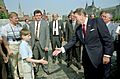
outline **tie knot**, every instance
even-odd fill
[[[82,25],[82,30],[85,38],[86,35],[86,31],[85,24]]]
[[[86,24],[81,25],[84,27],[85,25]]]
[[[37,26],[39,23],[39,21],[37,21]]]

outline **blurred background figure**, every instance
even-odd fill
[[[116,49],[116,43],[115,45],[116,41],[116,37],[117,37],[116,31],[117,27],[112,21],[112,14],[106,11],[101,11],[100,16],[106,24],[107,27],[110,33],[112,40],[112,41],[114,44],[114,52]],[[109,79],[110,77],[111,66],[111,62],[109,62],[109,63],[104,65],[105,67],[105,79]]]
[[[67,67],[69,67],[73,62],[72,61],[76,62],[73,64],[77,64],[76,65],[80,70],[81,66],[81,63],[80,65],[81,62],[80,63],[81,60],[81,46],[80,42],[77,42],[72,49],[71,49],[67,51],[66,52],[66,57]],[[75,31],[78,25],[77,24],[76,19],[73,12],[70,12],[68,16],[68,21],[66,23],[65,27],[65,31],[66,35],[64,36],[66,36],[66,40],[67,42],[72,38],[75,33]],[[68,54],[68,52],[69,52],[69,53]]]
[[[28,19],[25,19],[25,25],[24,23],[23,28],[25,28],[29,29],[30,25],[29,26],[30,22]]]
[[[92,13],[90,16],[91,19],[94,19],[95,17],[94,13],[93,15]]]
[[[62,21],[60,20],[58,20],[58,16],[59,18],[58,14],[53,14],[52,16],[52,20],[49,24],[49,29],[50,27],[49,31],[50,29],[50,38],[52,47],[52,51],[54,51],[56,47],[57,45],[57,47],[61,47],[62,45],[62,41],[64,36],[63,32],[64,34],[64,26]],[[62,63],[62,57],[61,59],[62,55],[63,54],[59,54],[58,57],[58,58],[59,63]],[[55,56],[52,57],[52,62],[55,63],[56,61],[56,59],[57,57]]]

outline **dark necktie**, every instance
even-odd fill
[[[82,27],[82,29],[84,37],[85,39],[86,33],[85,24],[83,24]]]
[[[37,38],[38,31],[38,27],[39,21],[37,21],[36,32],[36,36]]]
[[[54,29],[56,29],[56,20],[55,23]],[[56,30],[54,30],[54,35],[56,35]]]

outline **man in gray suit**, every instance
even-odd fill
[[[75,64],[78,68],[79,70],[81,67],[80,63],[81,51],[80,53],[81,49],[81,45],[80,42],[77,42],[72,49],[71,49],[67,51],[66,50],[66,54],[67,60],[66,58],[67,66],[68,67],[72,64],[72,60],[74,60],[75,58],[76,63]],[[78,25],[76,21],[76,19],[73,12],[69,12],[71,13],[67,16],[71,18],[72,19],[69,19],[66,23],[65,28],[66,38],[67,42],[72,38]],[[68,52],[70,53],[67,53]]]
[[[104,22],[105,22],[108,29],[112,38],[113,43],[115,43],[117,35],[115,31],[116,31],[117,27],[114,23],[111,22],[112,18],[112,14],[110,14],[110,13],[106,11],[102,11],[100,15]],[[105,79],[109,79],[110,73],[111,62],[109,62],[109,63],[104,65],[105,69]],[[115,45],[114,46],[115,48]]]
[[[32,46],[33,54],[35,56],[32,56],[36,59],[41,59],[43,57],[46,59],[44,60],[48,60],[48,54],[49,40],[49,29],[48,25],[46,21],[42,19],[42,12],[39,10],[35,10],[34,13],[34,22],[33,20],[30,24],[30,28],[29,28],[31,32],[31,38],[30,45]],[[43,69],[43,71],[47,74],[49,74],[48,67],[48,65],[41,65]]]
[[[53,21],[52,20],[49,24],[50,32],[50,38],[52,47],[52,51],[54,51],[56,47],[57,45],[57,47],[61,47],[63,34],[64,33],[64,29],[63,22],[60,20],[58,20],[58,14],[54,14],[52,15]],[[58,58],[59,63],[62,63],[61,54],[60,55],[59,53]],[[53,63],[57,62],[56,61],[56,56],[53,56],[52,59],[53,59]]]
[[[112,35],[112,40],[115,41],[117,35],[115,31],[116,31],[117,27],[117,25],[116,25],[111,21],[112,19],[112,14],[106,11],[102,11],[101,13],[101,17],[106,24],[110,33],[111,37]]]

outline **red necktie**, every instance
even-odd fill
[[[85,24],[82,25],[82,30],[85,38],[86,35],[86,31]]]

